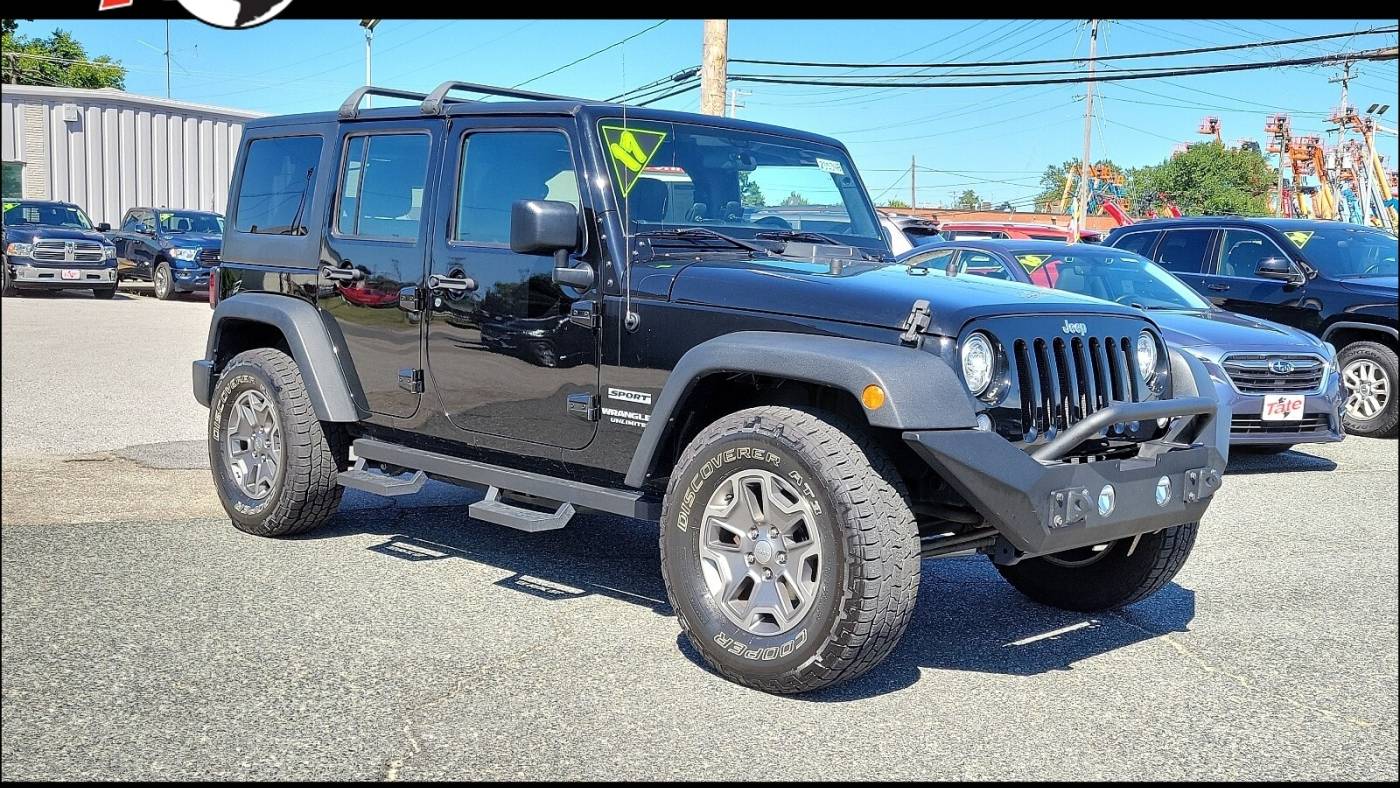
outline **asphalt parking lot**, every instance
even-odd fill
[[[888,661],[858,681],[812,696],[783,699],[740,688],[699,667],[664,600],[653,525],[606,516],[582,517],[564,531],[527,534],[468,520],[462,505],[475,494],[435,484],[416,497],[390,502],[352,493],[331,528],[297,540],[262,540],[236,532],[222,515],[210,484],[202,440],[205,414],[189,392],[189,361],[202,353],[210,309],[198,298],[166,304],[127,289],[110,303],[77,294],[3,301],[3,713],[0,738],[5,779],[386,779],[462,778],[947,779],[1397,779],[1397,443],[1351,438],[1339,445],[1235,460],[1185,570],[1162,594],[1118,614],[1088,617],[1038,606],[1017,595],[982,558],[926,561],[919,605],[909,633]]]

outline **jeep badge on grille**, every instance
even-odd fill
[[[1068,335],[1078,335],[1083,336],[1087,334],[1087,325],[1082,322],[1071,322],[1066,319],[1061,328],[1062,332]]]

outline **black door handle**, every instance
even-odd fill
[[[364,272],[359,269],[347,266],[336,269],[326,265],[322,269],[322,274],[325,279],[338,282],[351,282],[360,280],[364,278]],[[347,259],[346,264],[350,263]]]
[[[464,294],[473,292],[479,287],[475,279],[468,277],[456,277],[442,276],[434,274],[429,276],[427,284],[430,290],[443,291],[454,294]]]
[[[1225,292],[1230,290],[1230,286],[1226,284],[1221,284],[1213,283],[1207,285],[1207,289],[1219,292]]]

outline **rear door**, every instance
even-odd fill
[[[370,407],[373,413],[401,418],[413,415],[419,406],[423,384],[420,331],[421,321],[410,298],[423,279],[426,254],[427,223],[425,216],[432,152],[441,142],[443,123],[435,119],[341,124],[339,142],[339,162],[330,217],[325,233],[318,279],[318,304],[338,325]]]
[[[554,283],[551,256],[518,254],[510,249],[510,218],[513,203],[525,199],[558,200],[581,206],[576,125],[572,117],[490,118],[468,116],[452,121],[444,153],[439,207],[429,272],[441,286],[428,293],[427,361],[431,385],[449,422],[466,437],[474,434],[572,449],[586,447],[597,429],[599,348],[591,317],[596,311],[597,287],[584,294]],[[603,270],[598,260],[590,260],[596,270]]]

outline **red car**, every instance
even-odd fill
[[[1013,239],[1024,240],[1069,241],[1071,236],[1069,228],[1046,224],[1004,222],[954,222],[942,221],[939,228],[942,237],[950,240],[971,239]],[[1081,241],[1088,243],[1099,243],[1102,235],[1095,231],[1084,231],[1081,235]]]

